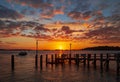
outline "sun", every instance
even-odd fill
[[[60,45],[59,48],[61,50],[63,50],[63,46]]]

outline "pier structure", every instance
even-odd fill
[[[60,56],[56,54],[55,53],[55,57],[54,58],[52,54],[51,56],[53,57],[49,58],[48,59],[48,55],[46,55],[46,65],[52,64],[50,65],[56,64],[54,65],[58,64],[56,65],[60,64],[64,64],[67,63],[71,65],[72,64],[76,64],[78,67],[81,63],[84,67],[87,67],[88,69],[92,66],[89,65],[92,65],[94,69],[97,69],[99,67],[101,73],[104,71],[108,72],[109,71],[110,63],[111,61],[115,61],[116,65],[116,72],[117,76],[120,76],[120,53],[116,54],[73,54],[75,55],[67,54],[63,54]],[[99,62],[99,66],[97,65]],[[51,58],[51,62],[50,60]]]
[[[65,65],[65,63],[68,63],[70,65],[74,64],[79,67],[81,67],[78,65],[83,64],[80,66],[83,66],[89,69],[91,66],[89,65],[92,65],[94,69],[98,68],[99,67],[101,73],[105,71],[108,72],[109,70],[111,60],[112,61],[114,61],[116,65],[116,75],[119,76],[120,76],[120,53],[112,54],[108,53],[110,54],[73,54],[75,55],[71,54],[60,54],[62,55],[57,54],[47,55],[49,54],[43,55],[35,55],[35,67],[38,68],[38,60],[38,58],[40,62],[39,63],[40,63],[39,66],[42,71],[43,67],[43,59],[45,56],[45,62],[46,66],[51,65],[53,66],[54,65],[58,66],[56,65],[60,64]],[[14,72],[15,66],[15,59],[14,55],[11,55],[11,68]],[[97,65],[99,62],[99,66]],[[36,62],[37,60],[37,64]]]

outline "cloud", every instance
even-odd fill
[[[45,31],[43,32],[51,31],[49,29],[44,27],[45,26],[41,24],[41,25],[35,27],[33,30],[38,31]]]
[[[9,47],[7,46],[11,47],[17,44],[16,42],[11,42],[3,41],[4,40],[0,41],[0,48],[5,49]]]
[[[84,20],[88,20],[93,17],[90,16],[92,15],[92,11],[87,11],[83,13],[83,18]]]
[[[35,10],[30,10],[26,8],[22,10],[21,9],[21,13],[25,15],[35,15],[36,14]]]
[[[15,19],[19,19],[23,17],[23,15],[14,10],[10,9],[7,8],[1,5],[0,6],[0,18],[8,18]]]
[[[72,34],[74,32],[83,32],[83,30],[71,30],[69,26],[62,26],[61,31],[62,31],[66,34]]]
[[[69,12],[68,15],[70,17],[73,19],[78,20],[84,20],[82,21],[89,20],[91,17],[92,19],[92,12],[90,11],[83,12],[71,11],[73,12]]]
[[[106,28],[101,28],[87,32],[86,34],[85,32],[85,36],[89,39],[90,39],[95,43],[118,43],[120,39],[120,28],[119,27],[115,28],[117,27],[104,27]]]
[[[76,4],[74,9],[72,10],[75,11],[80,11],[84,12],[89,10],[91,3],[90,5],[89,0],[80,0],[76,2],[76,1],[71,0],[71,3],[75,2],[75,4]]]
[[[4,21],[0,20],[0,27],[1,25],[0,30],[0,37],[8,37],[12,36],[13,30],[17,30],[20,25],[21,24],[17,24],[16,22],[5,20],[7,21]],[[18,29],[17,33],[19,31]]]
[[[80,12],[73,11],[69,13],[68,12],[68,16],[76,20],[80,20],[82,17],[82,13]]]
[[[53,11],[54,15],[63,14],[65,13],[60,9],[56,9],[54,10]]]
[[[51,31],[49,29],[44,27],[43,25],[36,22],[28,21],[16,21],[16,22],[9,20],[0,20],[0,24],[1,28],[0,29],[0,37],[4,37],[19,36],[23,35],[21,36],[25,35],[24,36],[32,35],[32,34],[36,36],[38,34],[39,35],[40,34],[44,34],[44,32],[46,32]]]
[[[46,0],[11,0],[8,2],[14,2],[22,5],[23,6],[30,6],[36,8],[48,8],[54,5],[50,4],[52,3],[48,3],[48,0],[44,1]]]
[[[40,17],[46,19],[50,19],[55,16],[54,15],[53,13],[49,12],[50,13],[45,14],[47,13],[42,13],[41,12]]]
[[[56,15],[62,14],[63,15],[64,14],[63,10],[62,6],[60,9],[49,8],[42,11],[44,12],[40,13],[40,16],[41,18],[50,19],[54,17]]]

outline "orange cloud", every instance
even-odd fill
[[[50,19],[55,15],[51,14],[45,14],[44,13],[40,14],[40,16],[41,18]]]
[[[64,14],[65,13],[61,10],[57,9],[55,10],[53,10],[54,15],[60,14]]]
[[[90,16],[86,16],[85,15],[84,20],[88,20],[92,17]]]

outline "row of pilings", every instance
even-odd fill
[[[86,66],[89,70],[90,66],[90,63],[91,61],[95,70],[97,66],[97,63],[95,62],[99,61],[100,63],[100,69],[102,73],[104,69],[103,66],[105,66],[105,68],[106,72],[110,70],[109,69],[110,61],[115,61],[116,63],[116,75],[119,76],[120,76],[120,54],[112,54],[114,55],[106,54],[102,54],[98,55],[94,54],[90,55],[92,54],[75,54],[74,56],[70,54],[64,54],[60,55],[57,54],[53,55],[44,55],[46,56],[45,59],[46,66],[49,64],[53,65],[54,64],[56,65],[61,64],[63,65],[67,61],[69,65],[74,64],[71,62],[74,62],[79,68],[80,63],[82,63],[85,68]],[[40,59],[39,65],[40,63],[40,68],[42,71],[43,67],[43,55],[35,55],[35,67],[37,70],[38,66],[38,59]],[[15,68],[15,59],[14,55],[11,55],[11,68],[14,72]],[[50,57],[48,59],[48,56],[52,56]]]

